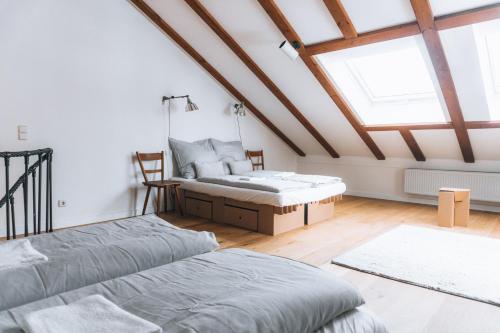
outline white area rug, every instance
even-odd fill
[[[402,225],[332,260],[332,263],[372,274],[479,301],[500,306],[500,240],[484,237],[428,228]]]

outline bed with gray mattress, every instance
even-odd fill
[[[161,326],[164,332],[173,333],[277,332],[318,333],[386,333],[384,326],[369,313],[358,309],[364,302],[359,292],[348,283],[321,269],[287,259],[239,249],[231,249],[206,253],[122,277],[98,283],[26,304],[0,313],[0,333],[22,333],[18,324],[26,313],[73,302],[90,295],[100,294],[126,311]]]
[[[0,333],[21,333],[19,323],[25,315],[34,311],[74,302],[87,296],[100,294],[130,313],[161,326],[165,332],[218,332],[284,332],[339,333],[386,333],[384,326],[371,313],[359,308],[364,302],[360,294],[348,283],[318,268],[282,258],[239,249],[216,251],[218,244],[212,233],[191,231],[178,228],[153,215],[148,215],[92,225],[29,237],[33,247],[48,257],[48,261],[0,271]]]
[[[31,243],[34,248],[48,257],[48,261],[35,264],[20,266],[14,269],[0,270],[0,310],[4,310],[85,286],[145,270],[216,249],[218,244],[213,233],[207,232],[197,232],[178,228],[154,215],[146,215],[58,231],[29,237]]]

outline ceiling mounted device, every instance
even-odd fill
[[[299,55],[299,53],[297,50],[301,48],[301,44],[297,41],[293,41],[290,43],[286,40],[281,43],[279,47],[291,60],[295,60]]]

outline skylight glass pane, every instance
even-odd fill
[[[480,23],[473,26],[479,60],[482,76],[483,84],[486,96],[491,120],[500,120],[500,19],[491,21]]]
[[[435,97],[433,84],[423,59],[420,53],[411,48],[352,59],[347,61],[350,68],[360,83],[370,96],[372,101],[399,100]]]
[[[486,42],[488,49],[489,60],[491,68],[491,73],[494,87],[496,92],[500,94],[500,32],[496,32],[498,33],[493,33],[486,36]]]
[[[353,109],[366,125],[382,124],[447,122],[442,101],[436,90],[437,83],[421,37],[416,36],[319,55],[318,59]]]

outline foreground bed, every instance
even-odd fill
[[[0,294],[0,311],[88,285],[145,270],[216,249],[218,245],[214,235],[208,232],[197,232],[178,228],[153,215],[141,216],[143,217],[130,218],[38,235],[28,238],[35,249],[46,256],[50,260],[30,265],[22,265],[14,269],[0,270],[0,282],[2,286]]]
[[[90,295],[100,294],[127,311],[162,327],[165,333],[214,332],[284,332],[359,333],[387,333],[382,324],[365,312],[355,309],[363,304],[363,298],[352,286],[329,273],[314,267],[286,259],[243,250],[234,249],[207,253],[123,277],[99,283],[38,301],[0,313],[0,333],[21,333],[18,324],[26,313],[73,302]]]

